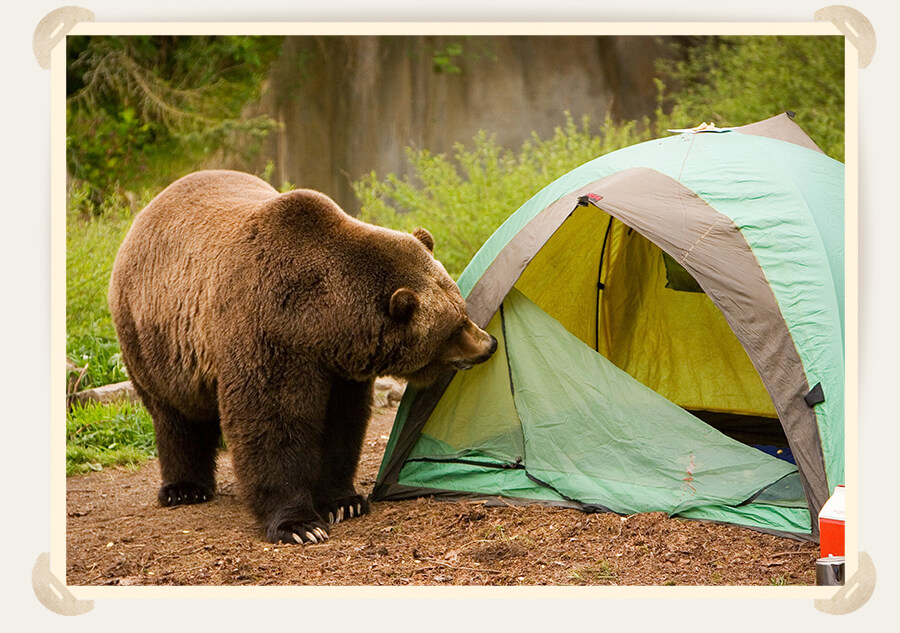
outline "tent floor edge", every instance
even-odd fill
[[[751,525],[746,525],[705,518],[681,516],[677,514],[669,517],[690,521],[718,525],[728,526],[751,530],[759,533],[802,542],[818,543],[818,538],[811,533],[795,532],[786,531],[767,528]]]
[[[425,497],[431,497],[439,501],[453,502],[458,501],[484,501],[488,507],[517,506],[537,505],[543,507],[571,509],[589,513],[599,512],[595,509],[585,509],[585,507],[594,508],[600,506],[586,506],[578,501],[561,500],[557,501],[532,499],[499,495],[491,495],[469,492],[409,486],[401,484],[393,484],[384,486],[387,490],[376,499],[373,494],[369,499],[377,503],[395,501],[401,501]]]

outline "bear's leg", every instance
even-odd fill
[[[163,484],[158,493],[158,501],[163,506],[200,503],[211,500],[214,496],[216,456],[221,434],[218,420],[194,420],[186,418],[183,414],[149,394],[135,385],[139,396],[152,417]]]
[[[374,380],[359,382],[335,379],[329,400],[323,437],[323,467],[317,493],[317,505],[320,515],[331,523],[359,516],[370,511],[367,498],[358,494],[354,486],[354,479],[371,410]]]
[[[297,543],[322,542],[328,538],[328,525],[316,511],[313,493],[318,481],[322,462],[321,441],[328,390],[308,376],[305,384],[291,381],[276,393],[264,393],[262,389],[254,388],[254,381],[245,379],[238,388],[229,388],[220,378],[219,389],[222,426],[231,454],[236,476],[246,502],[264,530],[266,539],[272,542]]]

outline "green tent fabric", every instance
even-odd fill
[[[624,513],[663,511],[672,514],[697,506],[716,504],[738,505],[795,470],[794,466],[730,439],[637,381],[576,338],[514,289],[504,302],[507,341],[514,396],[524,438],[524,452],[529,474],[568,496]]]
[[[843,483],[844,356],[843,347],[843,165],[823,155],[786,114],[721,133],[682,134],[629,147],[591,161],[553,182],[516,211],[479,250],[458,281],[473,319],[497,337],[501,348],[492,360],[467,372],[447,375],[427,389],[406,389],[373,494],[375,500],[421,495],[503,497],[625,513],[654,511],[815,537],[814,517],[836,485]],[[797,468],[738,441],[737,427],[750,432],[775,429],[796,460]]]

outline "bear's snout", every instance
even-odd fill
[[[478,364],[486,362],[496,352],[498,345],[496,338],[469,321],[460,333],[457,352],[451,363],[457,370],[466,370]]]
[[[498,345],[497,339],[493,336],[485,332],[488,338],[489,342],[487,350],[483,354],[477,358],[473,360],[472,364],[474,365],[482,363],[487,361],[496,352]]]

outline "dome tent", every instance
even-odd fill
[[[466,372],[448,374],[426,390],[408,387],[398,411],[373,494],[374,501],[428,495],[443,497],[498,497],[620,513],[663,511],[673,515],[732,523],[779,533],[816,537],[815,515],[844,476],[843,165],[824,155],[787,114],[743,127],[684,133],[627,147],[584,164],[544,188],[508,218],[475,255],[458,281],[472,319],[499,339],[495,358]]]

